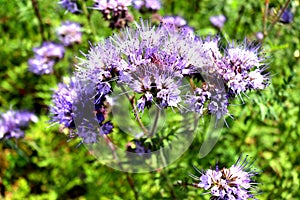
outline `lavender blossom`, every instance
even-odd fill
[[[181,86],[184,73],[189,75],[191,66],[202,66],[204,60],[207,65],[209,58],[201,59],[201,51],[200,53],[201,44],[195,45],[194,39],[182,36],[181,34],[165,31],[165,28],[161,26],[157,28],[149,26],[146,21],[140,24],[137,24],[137,29],[127,28],[118,35],[112,36],[105,41],[92,48],[86,56],[87,60],[78,66],[78,75],[84,79],[88,78],[94,83],[115,81],[121,84],[127,85],[132,91],[141,95],[137,102],[138,109],[142,112],[145,108],[149,108],[153,103],[161,108],[172,107],[179,107],[182,100]]]
[[[2,113],[0,117],[0,139],[4,139],[17,138],[24,137],[24,133],[23,128],[27,127],[30,121],[31,122],[37,122],[38,118],[33,114],[29,112],[25,111],[18,111],[10,110],[5,113]]]
[[[74,117],[74,113],[72,109],[73,104],[77,97],[77,94],[75,88],[75,79],[71,79],[69,85],[61,83],[58,86],[58,88],[54,93],[52,97],[52,105],[50,108],[51,117],[52,117],[51,121],[54,122],[58,123],[63,125],[64,127],[73,129],[75,128]]]
[[[57,33],[59,37],[59,39],[63,44],[65,46],[71,46],[76,43],[81,43],[82,37],[82,32],[80,24],[73,22],[67,21],[63,23],[62,24],[57,30]]]
[[[156,11],[160,9],[161,7],[161,2],[158,0],[133,0],[133,5],[135,9],[142,11],[142,12],[146,10],[147,11]]]
[[[215,16],[210,17],[210,19],[209,19],[212,25],[217,28],[220,29],[222,29],[224,25],[224,24],[226,21],[226,17],[223,15],[219,15]]]
[[[215,170],[211,169],[201,172],[196,168],[197,171],[201,173],[200,177],[193,175],[190,176],[199,183],[194,185],[199,188],[202,188],[210,193],[211,197],[210,199],[217,200],[237,199],[244,200],[249,199],[253,199],[255,195],[255,191],[257,183],[255,183],[254,178],[258,173],[257,169],[252,169],[253,162],[249,161],[247,155],[243,160],[240,156],[236,163],[229,168],[224,168],[220,170],[217,165]]]
[[[128,11],[128,6],[131,6],[132,2],[132,0],[94,0],[94,4],[93,8],[100,11],[103,15],[104,19],[110,22],[110,28],[114,29],[116,28],[118,29],[123,28],[128,25],[129,22],[133,21],[133,17]]]
[[[74,14],[77,14],[81,12],[78,8],[77,4],[77,0],[61,0],[57,3],[59,4],[66,10]]]
[[[104,84],[89,88],[83,87],[82,83],[78,82],[75,78],[71,78],[69,84],[60,83],[52,98],[52,104],[50,108],[51,118],[51,122],[59,123],[65,128],[69,128],[71,131],[70,138],[80,137],[83,143],[95,143],[98,141],[98,137],[104,134],[108,134],[112,132],[113,126],[110,121],[103,123],[105,121],[106,109],[105,107],[106,95],[110,93],[110,90],[107,90],[107,85]],[[94,97],[94,102],[89,100]]]
[[[36,74],[40,75],[45,74],[49,74],[53,72],[53,67],[55,63],[59,60],[63,58],[64,54],[64,50],[65,51],[63,46],[52,42],[44,42],[41,46],[33,49],[34,53],[35,53],[34,57],[28,60],[28,64],[29,66],[28,70]]]
[[[238,95],[247,91],[251,89],[263,89],[267,86],[269,81],[268,74],[264,73],[265,68],[264,59],[260,54],[259,47],[253,47],[249,46],[245,43],[244,45],[236,46],[232,45],[227,48],[226,53],[221,62],[218,63],[218,70],[220,74],[223,78],[229,90],[229,95]]]

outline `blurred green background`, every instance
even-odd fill
[[[135,199],[134,192],[141,199],[209,199],[208,195],[203,195],[202,189],[177,187],[177,181],[189,179],[188,173],[193,173],[193,164],[200,169],[207,169],[218,161],[220,166],[233,164],[242,151],[256,159],[254,166],[263,171],[256,179],[262,192],[257,199],[300,199],[300,98],[300,55],[300,5],[299,1],[291,1],[289,6],[295,17],[290,24],[277,23],[264,39],[262,45],[270,57],[268,61],[270,66],[269,71],[272,77],[272,84],[263,91],[250,93],[245,105],[237,98],[229,108],[235,119],[227,119],[230,128],[224,127],[221,137],[214,149],[204,159],[199,159],[198,153],[204,137],[199,133],[188,151],[178,160],[164,169],[144,174],[128,174],[114,170],[101,164],[82,146],[75,148],[78,141],[67,142],[67,137],[59,131],[59,126],[49,126],[48,108],[53,91],[64,76],[69,76],[76,62],[75,56],[81,56],[79,50],[87,52],[89,45],[88,41],[94,43],[112,34],[100,13],[89,9],[90,21],[84,14],[78,15],[67,13],[54,1],[38,1],[47,40],[58,41],[55,31],[62,21],[69,20],[81,23],[84,29],[83,40],[81,44],[67,50],[64,59],[55,65],[53,74],[38,76],[27,71],[27,60],[33,56],[32,48],[40,45],[42,41],[39,31],[39,23],[29,0],[20,0],[16,1],[0,0],[0,44],[1,48],[0,59],[0,112],[5,112],[9,109],[26,109],[39,115],[39,122],[30,126],[26,131],[24,139],[0,141],[0,199]],[[245,38],[256,41],[255,34],[263,31],[263,14],[265,1],[251,0],[247,1],[229,0],[193,0],[189,1],[175,0],[164,0],[159,15],[179,15],[185,18],[199,36],[219,34],[223,36],[223,42],[235,40],[241,41]],[[221,33],[212,27],[209,21],[210,16],[222,14],[228,18]],[[269,6],[275,13],[284,5],[285,1],[270,1]],[[78,5],[91,7],[94,2],[80,0]],[[134,9],[130,8],[136,19],[141,16],[147,18],[149,14],[142,15]],[[274,18],[271,13],[266,21],[269,27]]]

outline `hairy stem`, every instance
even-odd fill
[[[148,131],[141,120],[140,116],[139,118],[139,113],[137,108],[136,105],[135,99],[134,97],[130,97],[129,94],[128,94],[123,86],[119,84],[118,86],[119,86],[126,96],[130,102],[133,108],[134,115],[136,119],[144,134],[144,135],[148,135]]]

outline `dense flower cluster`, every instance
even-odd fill
[[[124,27],[128,25],[128,21],[129,22],[133,21],[133,17],[128,11],[128,6],[131,6],[132,2],[132,0],[94,0],[94,4],[93,8],[97,10],[101,11],[105,20],[109,21],[110,25],[109,25],[112,29],[116,28],[119,29]]]
[[[78,7],[77,2],[77,0],[61,0],[57,3],[60,4],[62,7],[63,8],[69,12],[74,13],[72,14],[77,14],[81,12]]]
[[[250,199],[254,198],[254,192],[256,188],[256,183],[253,179],[258,173],[257,169],[252,169],[252,162],[249,161],[246,156],[242,161],[240,156],[236,163],[229,168],[224,168],[220,170],[217,165],[215,170],[211,169],[205,170],[207,171],[202,172],[196,168],[195,169],[202,174],[198,177],[192,174],[191,176],[194,180],[199,182],[195,186],[203,189],[209,191],[212,200],[243,200]]]
[[[160,9],[161,7],[161,2],[158,0],[133,0],[133,4],[134,8],[143,12],[146,11],[156,11]]]
[[[65,51],[63,46],[59,44],[57,44],[53,42],[43,42],[43,44],[39,47],[33,49],[34,53],[35,53],[34,58],[29,59],[28,63],[29,67],[29,71],[39,75],[45,74],[49,74],[53,72],[53,67],[55,63],[59,60],[63,58],[64,54]]]
[[[96,96],[94,95],[94,100],[92,106],[88,103],[90,95],[85,90],[84,92],[82,85],[74,78],[72,78],[68,84],[60,83],[57,90],[54,93],[52,97],[52,104],[50,108],[51,117],[51,121],[63,125],[64,128],[69,128],[73,133],[69,137],[74,137],[79,136],[84,143],[94,143],[97,141],[97,137],[102,135],[111,133],[113,129],[113,124],[109,121],[105,121],[106,109],[106,100],[105,95],[111,92],[106,90],[105,94],[100,92],[103,92],[103,85],[95,88],[96,92]],[[91,119],[86,118],[85,111],[90,112]],[[80,119],[85,119],[82,121],[75,121],[75,118]],[[93,119],[95,119],[97,124],[93,124]],[[98,133],[94,132],[99,126]],[[73,132],[76,128],[77,132]],[[75,124],[78,122],[80,124]]]
[[[214,16],[210,17],[210,21],[213,26],[219,29],[222,29],[224,25],[224,24],[226,21],[226,17],[223,15],[216,15],[218,16]]]
[[[74,22],[67,21],[63,23],[62,24],[57,30],[57,33],[59,37],[59,39],[64,46],[71,46],[76,43],[81,43],[82,37],[82,33],[80,24]]]
[[[29,123],[30,122],[37,122],[38,118],[33,114],[29,112],[25,111],[18,111],[10,110],[5,113],[2,113],[0,117],[0,139],[4,139],[17,138],[24,137],[24,131],[21,129],[27,127]]]
[[[88,79],[92,82],[100,86],[98,93],[106,95],[111,89],[111,84],[114,80],[119,84],[129,87],[131,91],[139,94],[136,104],[138,111],[142,112],[146,109],[154,105],[160,108],[175,107],[194,111],[202,115],[206,110],[220,119],[228,113],[229,98],[233,97],[252,89],[262,89],[266,87],[268,83],[268,76],[264,72],[264,59],[259,53],[259,49],[245,45],[236,46],[230,45],[222,56],[218,42],[218,38],[209,38],[202,40],[195,37],[187,37],[183,34],[167,30],[164,25],[155,28],[146,22],[141,22],[136,29],[131,28],[127,28],[118,35],[113,36],[92,48],[86,56],[87,60],[84,60],[78,67],[78,76],[82,79]],[[206,77],[202,84],[189,87],[183,84],[186,77],[192,79],[196,77]],[[177,20],[183,25],[185,21]]]

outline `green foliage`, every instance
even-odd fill
[[[67,137],[60,132],[57,125],[50,126],[48,112],[52,92],[64,76],[69,76],[74,69],[74,65],[79,61],[76,56],[82,57],[79,51],[88,52],[89,42],[94,43],[107,37],[116,31],[111,31],[99,12],[88,9],[88,15],[74,15],[66,12],[54,1],[38,1],[47,40],[58,41],[55,30],[63,21],[68,20],[80,22],[84,26],[83,43],[67,51],[64,59],[54,66],[55,74],[37,76],[27,71],[27,61],[33,55],[32,48],[40,45],[42,40],[39,30],[39,24],[30,1],[20,0],[16,1],[0,0],[0,44],[1,48],[0,61],[0,111],[4,112],[10,108],[17,109],[25,109],[35,112],[39,117],[39,122],[30,126],[25,135],[24,139],[4,141],[0,142],[0,199],[105,199],[135,199],[135,194],[141,199],[208,199],[208,195],[202,195],[203,191],[193,188],[178,186],[177,182],[186,180],[188,173],[193,173],[193,164],[199,168],[207,169],[218,161],[220,166],[233,164],[241,152],[248,154],[257,159],[254,165],[263,171],[257,179],[262,193],[257,198],[262,199],[300,199],[299,183],[300,179],[300,147],[298,143],[300,139],[300,110],[299,89],[300,63],[299,58],[300,44],[299,40],[300,24],[300,4],[298,0],[290,1],[295,18],[291,24],[283,24],[277,23],[262,43],[268,54],[272,79],[272,84],[264,91],[249,94],[249,98],[243,97],[245,104],[238,98],[229,109],[235,119],[227,118],[228,128],[224,127],[221,137],[212,152],[200,160],[198,153],[203,140],[202,130],[198,134],[189,150],[178,160],[166,168],[147,174],[128,174],[113,170],[100,163],[82,146],[76,147],[78,140],[67,141]],[[255,40],[255,33],[263,30],[263,18],[264,2],[255,0],[247,1],[232,0],[228,1],[195,0],[189,1],[163,0],[163,9],[158,12],[162,15],[179,15],[185,18],[199,35],[219,34],[225,37],[224,41],[243,40],[245,36],[250,40]],[[221,33],[211,27],[208,17],[223,13],[228,19]],[[80,0],[79,5],[89,7],[93,6],[93,1]],[[282,7],[284,0],[271,2],[272,7]],[[168,136],[173,136],[169,132],[175,129],[176,125],[172,123],[168,128]],[[136,18],[143,15],[131,9]]]

